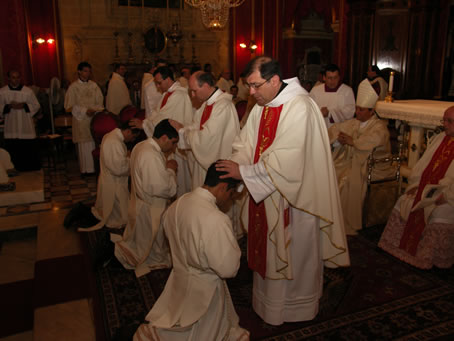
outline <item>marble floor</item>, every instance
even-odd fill
[[[32,281],[34,286],[33,295],[33,302],[40,301],[39,306],[31,305],[33,316],[32,328],[11,334],[0,331],[0,341],[59,340],[95,340],[95,333],[91,303],[91,297],[79,297],[70,301],[60,298],[57,303],[52,298],[52,293],[43,296],[51,298],[46,300],[40,296],[39,288],[44,287],[52,279],[45,277],[52,273],[53,281],[58,277],[59,268],[53,268],[53,264],[59,264],[60,267],[71,266],[69,261],[82,254],[80,237],[76,231],[63,228],[63,219],[74,203],[82,200],[93,201],[96,195],[96,176],[81,177],[76,160],[69,160],[57,165],[57,169],[44,167],[44,201],[37,203],[0,206],[0,290],[8,290],[25,281]],[[8,311],[2,311],[6,307],[0,305],[0,315],[7,317]],[[66,270],[72,272],[72,268]]]

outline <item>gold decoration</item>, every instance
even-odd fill
[[[222,30],[226,25],[228,21],[230,8],[239,6],[246,0],[183,0],[188,4],[196,8],[200,8],[203,23],[206,28],[212,30]]]

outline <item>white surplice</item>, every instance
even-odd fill
[[[77,144],[79,159],[79,164],[81,173],[91,173],[95,171],[92,152],[96,148],[91,134],[90,125],[92,117],[86,116],[87,110],[103,111],[103,95],[98,85],[94,82],[90,80],[85,82],[79,79],[70,85],[66,93],[64,107],[67,112],[71,112],[74,119],[72,121],[72,128],[73,142]]]
[[[106,108],[108,111],[118,115],[122,109],[128,105],[132,105],[132,103],[129,95],[129,91],[123,77],[119,74],[114,71],[108,85],[108,89],[106,97]]]
[[[14,169],[14,165],[12,164],[10,154],[5,149],[1,148],[0,149],[0,184],[8,183],[9,181],[9,177],[7,173],[7,170]]]
[[[145,72],[143,75],[141,85],[141,109],[145,109],[145,100],[144,102],[145,86],[146,86],[148,82],[153,81],[153,77],[152,73],[148,72]]]
[[[231,99],[232,95],[224,93],[219,88],[212,95],[196,112],[192,124],[183,128],[179,132],[180,137],[179,146],[180,149],[190,149],[191,151],[188,156],[190,159],[190,165],[192,176],[192,190],[203,185],[207,170],[211,164],[219,159],[226,159],[232,154],[232,143],[240,131],[238,117],[235,107]],[[214,104],[210,117],[203,125],[202,129],[200,129],[200,124],[203,112],[206,106]]]
[[[171,119],[179,122],[186,126],[191,124],[193,119],[193,110],[191,101],[187,89],[181,86],[179,82],[174,82],[172,86],[162,95],[155,111],[152,112],[151,117],[147,118],[143,121],[143,128],[148,137],[152,137],[154,131],[154,127],[160,122],[165,119]],[[177,181],[178,186],[177,193],[177,197],[191,190],[191,176],[185,151],[179,150],[178,149],[174,155],[178,164]],[[170,94],[167,99],[167,100],[163,106],[163,101],[167,94]]]
[[[162,96],[163,95],[159,92],[153,79],[149,81],[144,85],[144,96],[143,94],[144,103],[146,118],[151,118],[154,112],[157,108]]]
[[[122,238],[118,239],[116,235],[112,235],[112,239],[115,243],[115,255],[125,268],[134,269],[137,277],[144,275],[154,269],[170,266],[170,254],[160,227],[161,216],[167,206],[167,201],[176,194],[176,176],[174,171],[166,167],[166,159],[159,146],[152,137],[135,145],[131,155],[131,194],[128,215],[128,222]]]
[[[183,340],[187,341],[212,340],[248,340],[249,333],[238,326],[239,318],[235,311],[225,280],[236,275],[240,264],[241,252],[236,241],[229,218],[218,209],[215,197],[206,189],[200,187],[183,196],[170,206],[163,216],[162,224],[169,241],[173,263],[173,268],[162,294],[146,317],[149,323],[140,325],[134,336],[134,341],[145,340]]]
[[[230,87],[234,84],[232,80],[228,80],[222,77],[217,81],[216,85],[217,87],[226,93],[230,93]]]
[[[112,228],[119,228],[126,224],[128,220],[128,206],[129,192],[128,187],[129,165],[129,158],[127,155],[127,150],[122,132],[119,128],[116,128],[104,136],[101,144],[100,161],[100,174],[98,180],[97,197],[95,205],[91,211],[100,222],[92,228],[81,230],[88,231],[101,228],[105,225]]]
[[[328,117],[324,117],[327,128],[329,127],[334,123],[330,122],[331,118],[336,123],[342,122],[354,117],[356,107],[354,94],[352,88],[344,84],[339,87],[336,92],[325,92],[325,84],[321,84],[312,88],[310,95],[317,104],[319,108],[326,107],[329,112]]]
[[[40,108],[40,105],[35,95],[31,89],[25,86],[22,86],[17,89],[12,89],[8,84],[0,89],[0,117],[4,117],[4,139],[32,139],[36,138],[35,126],[33,120],[33,116],[37,113]],[[24,103],[28,106],[28,111],[25,109],[16,109],[10,108],[9,112],[5,114],[4,113],[5,106],[10,104],[13,102]]]
[[[330,142],[333,143],[337,140],[339,133],[342,132],[352,137],[354,146],[338,144],[333,152],[333,158],[337,176],[342,205],[346,233],[353,235],[362,228],[362,209],[367,187],[367,159],[371,152],[376,148],[374,155],[375,158],[380,158],[389,157],[391,153],[390,138],[389,132],[387,126],[387,120],[380,120],[374,114],[368,121],[364,122],[353,119],[332,125],[329,129]],[[375,164],[373,175],[373,180],[377,180],[392,177],[395,172],[395,168],[391,167],[388,163]]]
[[[266,106],[275,107],[283,105],[273,143],[262,153],[258,162],[253,164],[262,112],[264,107],[257,105],[252,110],[248,120],[234,144],[232,160],[239,163],[243,180],[249,192],[257,203],[264,201],[268,227],[266,273],[265,279],[254,271],[253,294],[253,308],[266,323],[277,325],[286,322],[309,320],[316,316],[323,285],[323,264],[332,267],[350,265],[337,183],[326,126],[316,103],[309,97],[296,78],[284,81],[288,85]],[[248,226],[248,197],[242,211],[242,219],[244,226]],[[290,219],[288,227],[284,227],[284,211],[288,207],[290,211]]]

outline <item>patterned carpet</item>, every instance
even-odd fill
[[[243,254],[241,267],[236,277],[227,282],[242,326],[250,331],[252,340],[433,340],[454,340],[454,269],[424,271],[416,269],[390,256],[376,247],[383,226],[376,226],[367,229],[359,235],[348,238],[352,262],[351,268],[333,269],[325,269],[324,293],[321,301],[319,314],[313,321],[301,323],[287,323],[278,327],[267,325],[252,311],[251,303],[252,277]],[[162,291],[170,270],[159,270],[137,279],[132,271],[127,271],[118,263],[113,263],[105,268],[94,272],[99,298],[98,312],[102,317],[105,340],[110,340],[126,329],[132,332],[143,319]],[[101,230],[83,235],[89,254],[93,257],[95,248],[106,235]],[[240,243],[244,253],[246,243],[243,239]]]

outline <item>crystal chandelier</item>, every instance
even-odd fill
[[[201,13],[202,17],[202,21],[205,27],[211,30],[222,30],[226,25],[228,20],[230,7],[236,7],[242,4],[246,0],[183,0],[188,4],[196,8],[200,8]]]

